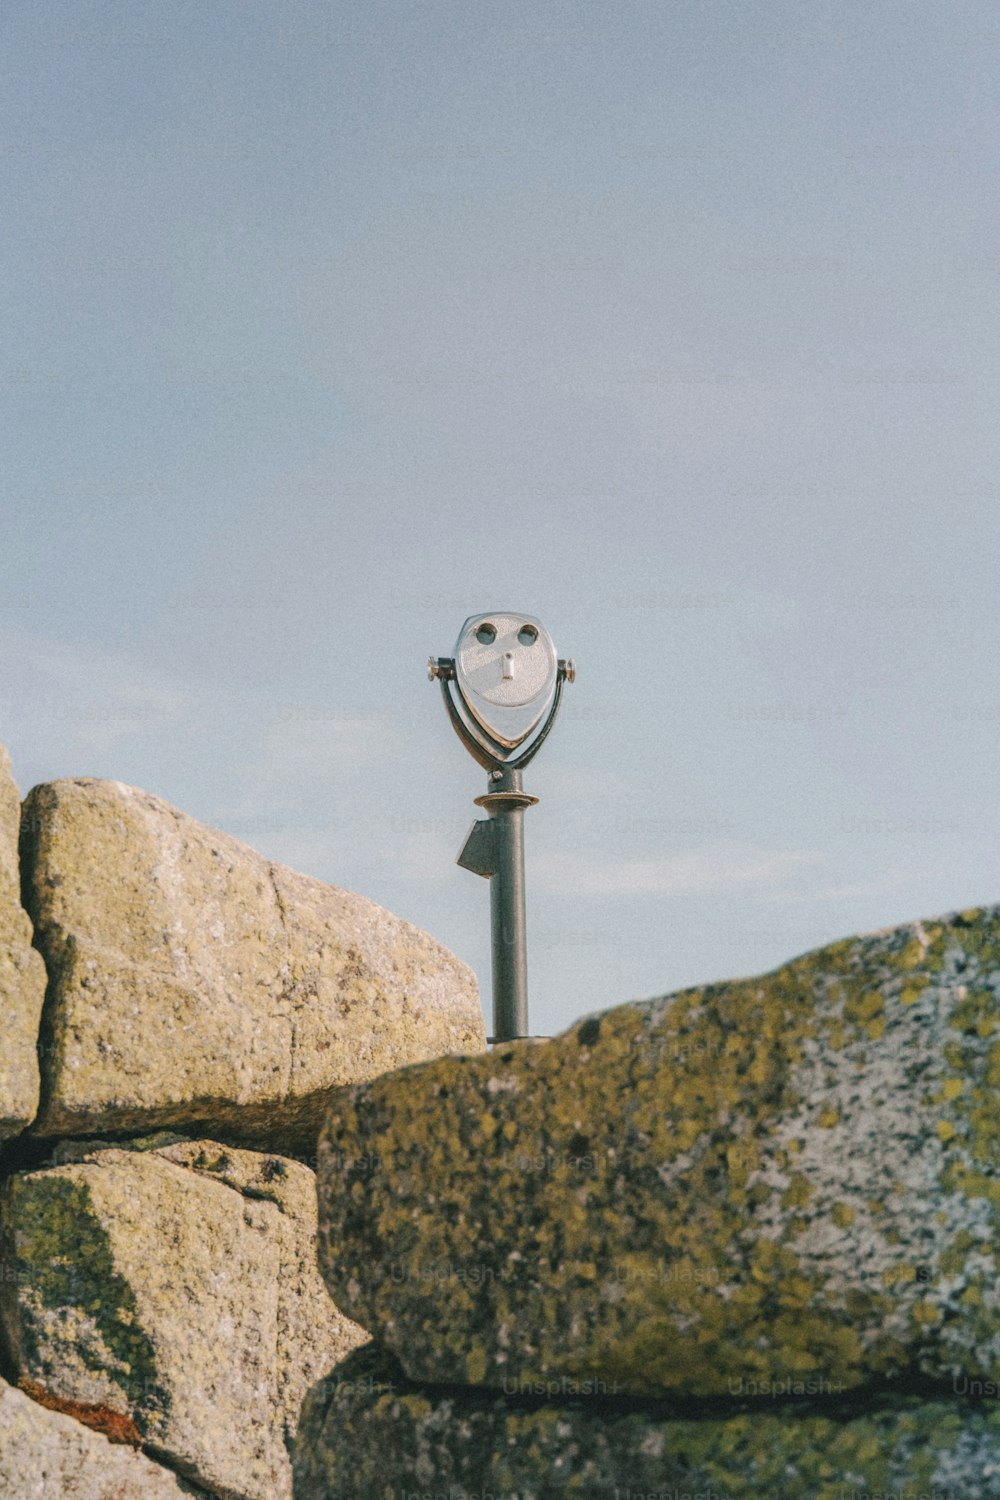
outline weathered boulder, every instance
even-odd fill
[[[130,1446],[117,1445],[69,1415],[47,1409],[0,1380],[0,1494],[7,1500],[156,1500],[179,1500],[183,1497],[210,1497],[167,1469],[159,1466]]]
[[[297,1154],[312,1153],[329,1088],[440,1054],[483,1051],[486,1033],[471,970],[430,937],[366,899],[276,865],[236,840],[206,827],[155,797],[115,782],[82,778],[41,785],[28,795],[22,850],[26,898],[51,978],[43,1052],[46,1098],[34,1131],[44,1136],[143,1130],[182,1123],[202,1133]]]
[[[1000,1377],[1000,1109],[1000,908],[993,906],[839,942],[758,978],[718,983],[592,1016],[551,1042],[405,1069],[336,1095],[319,1146],[320,1264],[336,1302],[395,1351],[410,1378],[501,1387],[505,1381],[614,1380],[635,1394],[726,1394],[734,1378],[772,1383],[813,1377],[846,1388],[912,1374],[936,1380]]]
[[[33,1120],[39,1101],[38,1031],[46,987],[45,965],[39,953],[32,948],[32,925],[21,905],[18,851],[20,796],[11,775],[9,752],[0,745],[0,1143],[23,1130]]]
[[[59,1164],[13,1175],[0,1190],[0,1308],[6,1340],[18,1373],[57,1398],[93,1404],[128,1417],[148,1451],[223,1500],[276,1500],[290,1491],[288,1450],[304,1393],[321,1372],[367,1337],[332,1305],[315,1266],[315,1191],[313,1173],[299,1162],[199,1141],[153,1139],[127,1147],[68,1142],[56,1153]]]
[[[814,1392],[808,1401],[755,1400],[708,1404],[705,1416],[672,1412],[661,1404],[636,1405],[568,1385],[549,1397],[534,1401],[477,1390],[444,1391],[407,1382],[391,1359],[371,1345],[353,1354],[313,1388],[306,1399],[293,1457],[294,1500],[369,1500],[375,1495],[516,1496],[523,1500],[563,1500],[571,1494],[593,1500],[837,1500],[933,1496],[935,1500],[1000,1500],[1000,1407],[951,1397],[883,1396],[853,1403],[832,1392]]]

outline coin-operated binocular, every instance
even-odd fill
[[[550,635],[537,618],[508,611],[494,611],[470,617],[462,628],[452,658],[429,658],[428,676],[439,680],[451,723],[466,749],[489,774],[489,791],[474,802],[487,810],[488,818],[475,821],[456,862],[491,881],[492,960],[494,1043],[528,1036],[523,839],[523,811],[539,799],[523,792],[521,772],[538,751],[554,723],[565,681],[575,681],[575,663],[558,658]]]

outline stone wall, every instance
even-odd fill
[[[714,984],[592,1015],[550,1041],[487,1051],[473,975],[435,941],[364,899],[287,870],[142,791],[109,782],[75,779],[35,788],[21,810],[5,755],[0,760],[0,1496],[18,1500],[140,1500],[189,1495],[211,1500],[692,1500],[1000,1500],[1000,906],[971,910],[835,943],[759,978]]]

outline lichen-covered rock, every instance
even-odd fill
[[[45,1136],[142,1130],[183,1124],[203,1133],[297,1154],[312,1153],[328,1089],[438,1054],[483,1051],[486,1035],[472,971],[430,937],[366,899],[276,865],[234,839],[202,825],[154,796],[115,782],[81,778],[37,786],[27,800],[22,852],[26,899],[52,979],[43,1050],[45,1101],[35,1131]]]
[[[414,1379],[501,1386],[505,1380],[616,1379],[635,1393],[726,1394],[734,1378],[770,1382],[819,1377],[845,1389],[908,1372],[936,1378],[1000,1378],[1000,909],[994,906],[835,943],[762,977],[715,984],[592,1016],[551,1042],[412,1067],[337,1094],[319,1145],[320,1263],[338,1305],[391,1347]]]
[[[8,751],[0,745],[0,1143],[23,1130],[33,1120],[39,1101],[38,1031],[46,987],[46,970],[40,954],[32,948],[32,926],[21,904],[18,853],[20,798],[12,776]]]
[[[349,1357],[309,1391],[293,1456],[294,1500],[370,1500],[407,1495],[516,1497],[520,1500],[653,1500],[878,1500],[920,1500],[1000,1500],[1000,1407],[951,1397],[885,1396],[856,1404],[820,1391],[808,1403],[753,1399],[699,1416],[678,1414],[658,1405],[642,1406],[556,1382],[553,1396],[534,1401],[477,1390],[443,1391],[406,1382],[392,1360],[371,1345]]]
[[[288,1450],[305,1390],[324,1369],[367,1337],[332,1305],[315,1266],[315,1191],[312,1171],[298,1162],[197,1141],[155,1137],[126,1148],[70,1142],[58,1153],[60,1164],[15,1174],[0,1190],[0,1309],[16,1371],[55,1397],[93,1404],[128,1417],[147,1450],[204,1488],[229,1500],[280,1500],[290,1489]]]
[[[43,1407],[23,1393],[0,1381],[0,1495],[6,1500],[136,1500],[179,1500],[183,1497],[209,1499],[202,1491],[128,1446],[116,1445],[70,1416]]]

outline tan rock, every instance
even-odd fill
[[[92,1149],[76,1142],[62,1155],[83,1158],[12,1176],[0,1192],[0,1301],[4,1330],[19,1376],[33,1380],[55,1397],[96,1405],[129,1418],[148,1452],[224,1500],[280,1500],[291,1493],[288,1451],[305,1391],[323,1370],[367,1338],[331,1304],[315,1265],[315,1192],[313,1173],[301,1163],[197,1140],[159,1145]]]
[[[12,778],[9,753],[0,745],[0,1143],[24,1129],[33,1120],[39,1101],[38,1033],[46,987],[45,965],[39,953],[33,949],[31,921],[21,906],[18,852],[20,796]]]
[[[73,1417],[46,1408],[0,1380],[0,1494],[7,1500],[102,1500],[178,1500],[182,1497],[204,1497],[204,1493],[128,1445],[115,1444]]]
[[[474,975],[434,939],[366,899],[275,864],[236,840],[202,825],[154,796],[115,782],[83,779],[36,786],[26,803],[25,895],[52,978],[45,1053],[46,1099],[35,1132],[50,1136],[194,1124],[199,1132],[300,1154],[312,1153],[329,1088],[443,1054],[484,1051],[485,1033]]]

